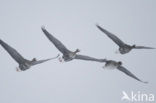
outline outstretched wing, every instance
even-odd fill
[[[23,57],[13,48],[6,43],[4,41],[0,40],[0,43],[4,49],[8,52],[13,59],[20,64],[24,63],[26,63],[24,62],[28,60],[24,59],[24,57]]]
[[[60,55],[58,54],[57,56],[52,58],[42,60],[32,61],[28,61],[32,64],[30,65],[35,65],[43,63],[50,60],[58,58]]]
[[[52,59],[46,59],[44,60],[40,60],[32,62],[31,65],[35,65],[43,63]]]
[[[135,49],[156,49],[152,47],[140,46],[135,46]]]
[[[96,25],[97,27],[98,28],[104,33],[111,39],[119,46],[121,47],[122,46],[126,44],[122,41],[116,36],[105,29],[101,27],[98,25]]]
[[[148,83],[149,82],[145,82],[136,77],[136,76],[129,71],[125,68],[123,66],[119,66],[117,69],[123,72],[129,76],[139,81],[144,83]]]
[[[75,59],[85,60],[90,61],[102,62],[106,62],[106,59],[98,59],[91,57],[83,55],[76,55]]]
[[[49,40],[53,43],[58,50],[64,54],[68,54],[70,51],[62,44],[64,43],[62,43],[52,35],[44,28],[46,27],[43,27],[41,28],[44,33]]]

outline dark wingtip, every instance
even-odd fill
[[[143,83],[148,84],[150,82],[146,81],[142,81]]]
[[[96,24],[96,26],[99,30],[104,31],[104,29],[98,24]]]
[[[146,81],[138,80],[141,82],[145,84],[148,84],[150,82]]]
[[[152,47],[150,47],[148,48],[146,49],[156,49],[156,48]]]
[[[100,28],[100,27],[98,23],[94,24],[96,25],[96,27]]]
[[[155,47],[147,47],[147,49],[156,49]]]

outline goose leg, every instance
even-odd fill
[[[116,49],[115,54],[119,54],[120,53],[118,49],[117,51]]]
[[[63,61],[61,57],[60,56],[58,60],[60,61],[58,62],[63,62]]]
[[[16,66],[16,71],[19,72],[21,72],[21,70],[17,67]]]

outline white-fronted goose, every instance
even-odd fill
[[[16,67],[16,70],[19,71],[24,71],[28,69],[32,66],[45,62],[50,60],[53,59],[57,58],[59,56],[52,58],[41,60],[36,60],[36,58],[31,59],[33,60],[28,60],[26,59],[13,48],[6,43],[0,39],[0,43],[1,45],[10,55],[19,65],[19,67]]]
[[[105,62],[105,59],[98,59],[91,57],[83,55],[78,55],[77,53],[81,51],[78,49],[77,49],[73,52],[67,49],[63,44],[64,43],[62,43],[56,38],[46,30],[44,26],[41,27],[41,28],[46,37],[50,40],[59,51],[63,54],[62,59],[60,56],[59,61],[62,62],[64,60],[66,62],[70,61],[74,59],[84,60],[91,61],[101,62]]]
[[[104,33],[111,39],[119,46],[119,51],[121,54],[125,54],[129,52],[133,49],[156,49],[152,47],[140,46],[132,45],[132,46],[125,43],[121,40],[115,35],[111,33],[105,29],[98,25],[96,25],[97,27],[98,28]]]

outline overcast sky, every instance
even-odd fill
[[[78,48],[81,50],[80,54],[88,55],[94,57],[111,59],[123,62],[123,65],[138,77],[145,81],[149,81],[149,84],[143,84],[127,76],[123,73],[117,70],[106,70],[102,69],[103,63],[92,62],[76,60],[66,63],[60,63],[57,59],[35,66],[24,72],[16,72],[15,69],[18,65],[1,46],[0,49],[0,103],[124,103],[121,99],[122,95],[122,91],[126,91],[128,93],[132,91],[136,92],[141,90],[141,93],[151,93],[156,94],[156,64],[156,50],[134,50],[126,55],[115,54],[115,52],[118,48],[117,45],[104,34],[96,28],[95,24],[97,23],[106,29],[114,33],[127,43],[147,46],[156,47],[156,1],[154,0],[76,0],[78,1],[70,0],[63,1],[57,0],[0,0],[0,38],[16,49],[26,58],[31,60],[32,58],[43,59],[55,56],[60,53],[48,39],[46,38],[41,30],[41,26],[44,25],[46,29],[66,45],[70,50],[74,50]]]

